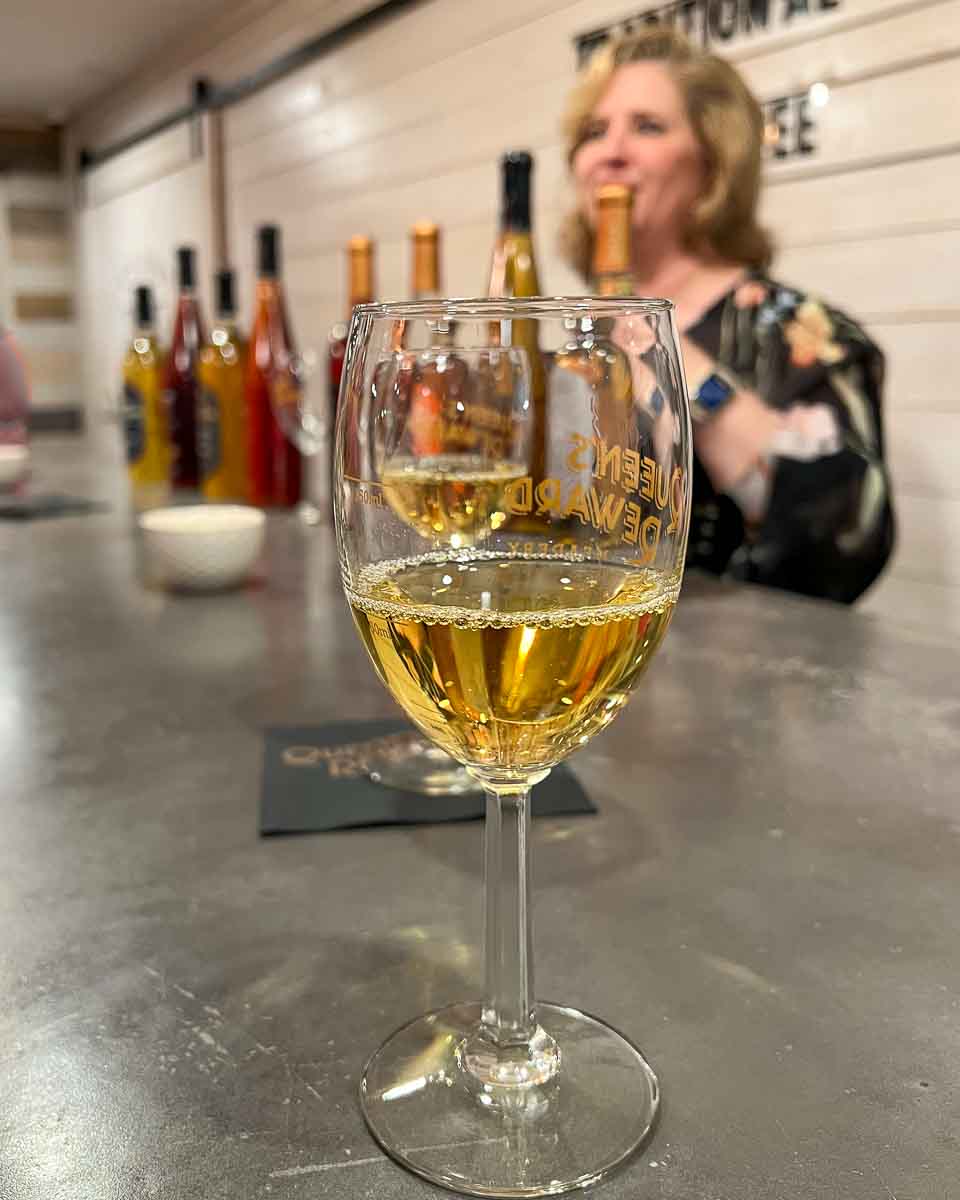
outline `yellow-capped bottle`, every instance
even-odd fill
[[[595,199],[597,217],[594,240],[592,267],[593,286],[595,294],[602,297],[628,297],[635,294],[631,268],[631,215],[633,203],[633,191],[624,185],[609,184],[598,188]]]
[[[248,488],[246,409],[245,400],[246,344],[237,332],[234,272],[222,269],[215,277],[216,315],[209,339],[200,354],[198,366],[199,397],[198,410],[198,451],[202,493],[206,499],[220,501],[244,501]]]
[[[555,354],[550,375],[551,412],[547,465],[548,476],[559,479],[565,495],[573,488],[604,490],[592,477],[593,462],[577,455],[579,465],[571,466],[570,448],[575,445],[587,445],[596,438],[622,451],[637,448],[629,442],[631,428],[637,424],[633,410],[634,386],[630,362],[612,337],[613,320],[605,317],[568,321],[569,339]],[[631,216],[634,193],[623,185],[604,185],[597,191],[595,202],[597,215],[592,266],[593,287],[596,296],[615,299],[633,294],[631,263]]]
[[[153,295],[150,287],[140,286],[134,290],[134,334],[123,360],[123,417],[128,471],[134,508],[142,510],[165,504],[170,494],[171,448],[163,394],[163,361],[156,337]]]

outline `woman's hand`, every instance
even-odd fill
[[[713,417],[694,424],[694,441],[697,453],[716,490],[723,493],[731,492],[763,462],[782,424],[782,416],[768,407],[756,394],[747,388],[738,391]],[[690,337],[680,336],[685,369],[692,399],[701,384],[717,367],[714,362]]]

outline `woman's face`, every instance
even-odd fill
[[[633,227],[638,234],[679,242],[690,211],[703,190],[705,174],[702,151],[686,115],[682,94],[664,65],[653,61],[625,64],[618,67],[585,128],[585,136],[573,158],[573,171],[579,205],[592,226],[594,222],[594,195],[600,186],[611,183],[625,184],[634,190]]]

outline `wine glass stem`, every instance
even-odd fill
[[[560,1050],[554,1038],[538,1024],[534,999],[529,842],[530,814],[530,781],[516,784],[484,781],[487,799],[485,834],[485,935],[486,989],[479,1026],[469,1034],[460,1047],[459,1057],[468,1085],[479,1090],[482,1104],[500,1103],[505,1095],[515,1097],[552,1080],[560,1069]]]
[[[486,789],[485,860],[485,968],[486,982],[483,1021],[487,1035],[500,1046],[529,1042],[536,1027],[534,999],[534,974],[530,901],[530,857],[529,852],[530,788],[525,787],[514,792]]]

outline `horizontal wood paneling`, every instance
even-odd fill
[[[89,206],[97,206],[163,178],[189,165],[193,158],[191,125],[181,124],[133,148],[122,155],[86,173],[83,179],[84,202]]]
[[[66,353],[76,352],[83,355],[82,361],[86,363],[86,347],[82,346],[78,327],[75,321],[67,324],[34,323],[21,325],[16,328],[16,336],[21,349],[28,355],[37,352],[54,351]]]
[[[70,123],[71,142],[76,150],[82,145],[101,146],[116,141],[157,120],[189,101],[193,79],[204,76],[227,84],[374,5],[376,0],[241,0],[223,6],[223,18],[192,29],[123,84],[93,101]]]
[[[76,349],[49,349],[23,346],[24,356],[28,362],[32,384],[36,387],[41,385],[54,387],[70,386],[78,391],[82,358]]]
[[[81,387],[79,377],[70,382],[56,384],[38,381],[34,372],[32,362],[27,362],[30,381],[30,401],[32,410],[52,410],[76,407],[81,401]]]
[[[365,123],[372,121],[410,123],[412,107],[442,95],[446,110],[483,97],[483,88],[537,83],[573,75],[572,37],[578,33],[634,11],[619,0],[580,0],[574,3],[545,3],[539,0],[511,4],[498,0],[479,6],[468,0],[437,0],[404,17],[400,30],[404,44],[418,46],[416,58],[396,53],[397,33],[391,25],[331,57],[322,59],[231,111],[228,136],[233,146],[267,134],[285,138],[292,122],[299,121],[305,128],[290,137],[293,145],[332,135],[338,123],[337,114],[347,114],[351,127],[344,130],[345,144],[372,133]],[[774,65],[762,82],[772,77],[772,94],[784,93],[782,48],[804,40],[805,55],[812,53],[822,68],[838,55],[829,34],[837,30],[857,30],[844,54],[852,69],[862,71],[867,62],[874,66],[880,53],[897,62],[895,40],[871,26],[907,9],[926,22],[926,12],[957,0],[847,0],[838,11],[787,27],[775,22],[768,31],[730,45],[726,51],[748,75],[765,71],[763,55],[770,55]],[[876,44],[877,49],[861,51],[870,57],[857,60],[856,42]],[[806,85],[821,76],[814,73],[799,81]]]
[[[801,55],[793,46],[754,56],[738,65],[759,96],[781,95],[806,88],[815,81],[837,82],[854,80],[903,68],[904,64],[935,58],[960,51],[960,0],[946,0],[939,3],[881,13],[872,4],[871,23],[833,32],[818,23],[810,22]]]
[[[435,0],[411,10],[399,23],[391,22],[333,55],[322,58],[228,111],[226,138],[232,151],[255,139],[269,153],[268,141],[280,139],[284,144],[281,155],[333,135],[338,145],[348,145],[385,129],[426,117],[442,96],[442,107],[448,111],[461,103],[461,90],[465,85],[476,99],[479,76],[493,68],[494,82],[526,67],[533,81],[545,70],[556,74],[558,48],[570,63],[574,54],[566,33],[572,11],[583,13],[588,6],[548,0],[526,0],[521,4],[497,0],[477,6],[463,0]],[[540,34],[537,55],[530,55],[531,37]],[[398,45],[417,48],[415,54],[398,53]],[[470,37],[464,37],[464,23],[470,28]]]
[[[875,239],[785,249],[778,260],[778,273],[784,278],[822,294],[838,305],[866,318],[883,305],[907,314],[914,310],[947,309],[958,302],[958,281],[960,277],[960,230],[941,233],[909,234],[882,239],[882,248]]]
[[[3,192],[8,206],[66,208],[68,203],[68,188],[64,178],[58,175],[42,175],[13,172],[3,175]]]
[[[960,499],[915,495],[901,491],[897,498],[898,539],[894,572],[898,577],[944,585],[960,589]]]
[[[860,169],[868,164],[959,150],[960,140],[955,111],[945,100],[956,93],[960,59],[955,58],[894,72],[880,77],[832,87],[829,105],[821,112],[816,136],[817,154],[809,160],[786,161],[775,169],[784,178],[800,178],[834,171]]]
[[[354,204],[370,205],[369,195],[410,184],[419,185],[425,202],[431,195],[429,183],[437,173],[446,178],[472,167],[492,166],[492,161],[503,149],[527,145],[538,151],[538,172],[556,180],[563,177],[562,152],[558,135],[558,117],[571,80],[565,76],[546,84],[498,89],[472,108],[436,111],[428,119],[343,149],[331,149],[322,139],[293,151],[288,147],[250,145],[228,153],[228,182],[232,201],[248,214],[305,213],[319,239],[330,226],[327,210]],[[950,107],[917,100],[918,73],[909,70],[880,80],[869,80],[844,89],[846,111],[830,102],[830,121],[822,126],[823,148],[816,157],[817,171],[851,167],[864,152],[863,137],[846,140],[834,130],[834,116],[841,126],[873,104],[880,108],[880,117],[898,126],[893,132],[878,128],[870,145],[880,158],[909,147],[918,154],[960,146],[960,135]],[[960,73],[960,61],[928,67],[921,95],[951,94],[946,66]],[[786,164],[770,171],[784,180],[802,179],[811,169],[804,164],[795,169]],[[925,119],[900,128],[899,107],[929,110]],[[461,194],[463,203],[474,206],[483,194],[466,190]],[[789,200],[780,182],[774,188],[781,204]]]
[[[570,201],[558,121],[575,72],[571,36],[641,7],[618,0],[432,0],[227,111],[225,121],[228,216],[233,260],[242,268],[241,302],[249,310],[254,225],[268,219],[282,225],[293,318],[302,344],[322,348],[327,329],[345,306],[344,242],[357,231],[378,239],[379,294],[396,298],[408,292],[407,229],[418,218],[430,217],[443,225],[445,289],[454,294],[483,291],[496,215],[498,153],[524,145],[536,151],[536,237],[545,291],[584,290],[555,252],[556,231]],[[831,14],[804,18],[726,47],[760,95],[782,94],[823,78],[831,84],[831,102],[817,113],[816,155],[769,166],[763,213],[783,248],[774,272],[867,319],[888,358],[887,431],[901,527],[900,544],[892,572],[870,596],[871,611],[893,612],[904,603],[960,623],[960,495],[951,464],[960,431],[960,401],[949,383],[960,324],[960,132],[955,113],[960,64],[960,0],[845,0]],[[87,192],[99,215],[84,214],[85,238],[114,245],[106,263],[85,251],[85,276],[99,280],[90,311],[106,304],[113,277],[152,256],[166,261],[177,221],[192,230],[186,211],[204,192],[188,183],[188,141],[174,139],[133,160],[111,164]],[[204,52],[222,81],[232,67],[256,62],[255,28],[263,37],[260,61],[316,18],[307,0],[288,0],[235,34],[226,48]],[[126,336],[126,313],[98,316],[92,344],[99,367],[118,353]]]
[[[934,499],[941,497],[960,500],[960,415],[920,411],[906,412],[895,410],[888,411],[886,423],[887,453],[897,492]]]
[[[953,323],[938,322],[894,325],[872,324],[868,329],[887,355],[887,397],[889,410],[900,411],[960,414],[960,389],[954,384],[950,367],[960,349],[960,321]]]
[[[14,254],[12,263],[8,271],[8,279],[12,291],[22,293],[35,293],[72,292],[74,285],[74,274],[72,261],[62,262],[18,261]]]
[[[70,265],[72,261],[72,243],[68,234],[53,236],[34,234],[11,234],[8,244],[12,263],[18,265],[35,265],[41,267],[62,267]]]
[[[12,234],[37,235],[52,237],[63,236],[67,229],[67,213],[63,207],[46,207],[11,204],[7,211],[9,229]]]
[[[837,174],[804,179],[784,179],[772,173],[763,195],[762,218],[783,248],[872,237],[883,238],[900,232],[918,232],[960,228],[960,152]]]

